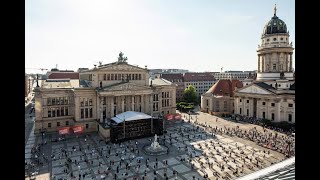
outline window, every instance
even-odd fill
[[[89,127],[89,124],[86,124],[86,129],[90,128]]]
[[[141,74],[139,74],[139,80],[141,80]]]
[[[288,114],[288,121],[291,122],[292,122],[292,114]]]
[[[60,125],[60,122],[57,122],[57,127],[61,126]]]
[[[209,106],[209,100],[207,99],[206,101],[206,105]]]
[[[63,105],[64,103],[64,98],[62,97],[60,97],[60,104]]]
[[[48,109],[48,117],[51,117],[51,109]]]
[[[249,116],[249,109],[247,109],[247,116]]]
[[[64,116],[64,107],[61,107],[61,112],[60,110],[61,116]]]
[[[111,80],[114,80],[114,74],[111,74]]]
[[[89,117],[92,118],[93,116],[92,112],[92,108],[90,108],[89,111]]]
[[[283,39],[284,38],[280,38],[281,42]]]
[[[55,117],[56,116],[54,107],[52,110],[52,117]]]
[[[52,105],[55,105],[56,104],[55,99],[54,97],[52,100]]]
[[[60,115],[60,109],[57,109],[57,117],[61,116]]]
[[[110,74],[107,74],[107,80],[110,80]]]
[[[105,82],[106,78],[106,74],[103,75],[103,79]]]
[[[264,116],[261,118],[265,119],[265,113],[264,111],[262,116]]]
[[[276,64],[273,64],[273,70],[276,70]]]
[[[240,102],[242,102],[242,99],[240,99]],[[240,112],[240,114],[241,114],[241,113]]]
[[[92,99],[89,99],[89,106],[92,106]]]
[[[85,106],[88,106],[88,98],[86,98],[85,101]]]
[[[277,39],[278,38],[273,38],[273,41],[276,41]]]
[[[84,105],[84,99],[82,97],[80,100],[80,106],[83,107]]]
[[[65,124],[67,127],[69,125],[69,121],[66,121]]]
[[[293,104],[288,104],[288,107],[293,107]]]
[[[85,118],[88,118],[88,108],[85,108]]]
[[[68,107],[66,107],[65,110],[65,116],[66,116],[70,115],[68,113]]]
[[[84,109],[81,109],[81,119],[85,118],[84,117]]]
[[[269,39],[267,39],[267,42],[269,42]]]
[[[240,108],[240,114],[242,114],[242,108]]]
[[[247,100],[247,103],[249,103],[249,100]]]
[[[51,128],[51,123],[48,123],[48,128]]]
[[[276,119],[275,118],[275,117],[274,113],[270,114],[272,115],[272,120]]]
[[[68,97],[65,97],[64,100],[65,102],[64,103],[65,105],[69,104],[68,99]]]
[[[118,77],[116,73],[114,76],[114,80],[118,80]]]
[[[271,106],[274,107],[275,105],[275,103],[271,103]]]
[[[51,104],[51,98],[48,98],[47,101],[47,105],[50,106]]]
[[[262,101],[262,105],[265,105],[267,103],[263,102]]]

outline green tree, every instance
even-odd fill
[[[195,105],[198,104],[198,99],[195,89],[192,85],[189,85],[184,91],[183,97],[185,102],[190,103],[194,103]]]

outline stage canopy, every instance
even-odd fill
[[[129,121],[145,119],[150,119],[153,117],[151,116],[141,112],[129,111],[116,115],[116,117],[110,118],[117,123],[122,123],[125,119],[125,121]]]

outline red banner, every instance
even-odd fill
[[[174,119],[174,115],[168,114],[166,117],[167,120],[173,120]]]
[[[65,128],[61,128],[60,127],[59,132],[60,135],[69,134],[70,127],[63,127]]]
[[[73,127],[72,128],[74,133],[82,133],[84,129],[83,128],[82,126],[75,126]]]

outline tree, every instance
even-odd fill
[[[195,89],[192,85],[189,85],[184,91],[183,97],[185,102],[190,103],[194,103],[195,105],[198,104],[198,99]]]

